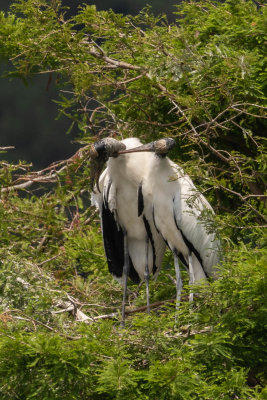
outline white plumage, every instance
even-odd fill
[[[189,249],[192,249],[192,255],[193,267],[195,275],[195,281],[206,277],[206,275],[211,276],[214,272],[214,266],[219,262],[219,243],[214,232],[209,232],[204,221],[208,214],[214,214],[210,205],[202,194],[197,190],[192,181],[184,172],[183,170],[166,157],[162,158],[155,155],[152,163],[147,171],[143,180],[142,189],[145,204],[144,213],[149,220],[154,220],[155,225],[172,251],[177,252],[179,256],[183,258],[188,266]]]
[[[129,155],[127,154],[116,157],[110,157],[107,162],[107,167],[101,175],[99,181],[99,186],[100,192],[92,193],[92,204],[96,205],[100,211],[103,240],[109,268],[110,271],[115,278],[126,285],[126,278],[124,272],[125,257],[129,256],[129,276],[134,281],[145,280],[147,285],[147,296],[148,294],[148,274],[157,274],[160,268],[165,251],[166,246],[162,237],[155,228],[154,224],[149,223],[144,216],[138,215],[138,190],[141,183],[154,155],[150,153],[136,153]],[[130,138],[122,141],[127,150],[142,144],[137,138]]]
[[[176,275],[177,303],[178,308],[181,294],[182,282],[178,259],[189,269],[189,280],[190,284],[215,274],[220,252],[220,244],[214,231],[209,231],[205,219],[214,213],[211,206],[202,194],[197,190],[189,176],[166,156],[175,143],[173,139],[163,139],[144,145],[136,138],[125,139],[121,142],[111,138],[107,138],[95,144],[92,152],[97,172],[102,164],[107,160],[107,167],[101,175],[99,181],[99,192],[92,195],[92,203],[98,207],[100,212],[103,239],[109,270],[114,277],[124,283],[123,311],[122,315],[124,321],[127,280],[128,274],[133,281],[145,280],[147,292],[147,305],[149,311],[149,297],[148,286],[149,274],[155,274],[159,271],[165,251],[166,243],[173,253]],[[193,299],[192,291],[189,298]]]
[[[169,159],[166,155],[168,151],[174,144],[173,139],[163,139],[152,143],[132,149],[132,155],[139,151],[143,152],[145,151],[154,152],[153,157],[149,161],[143,177],[141,190],[143,199],[143,214],[150,224],[155,226],[156,230],[160,233],[174,255],[177,284],[177,304],[179,304],[182,285],[181,275],[179,267],[178,258],[189,268],[190,284],[215,274],[217,265],[219,261],[220,244],[213,229],[210,233],[207,227],[207,219],[214,214],[211,206],[202,194],[197,190],[189,176],[185,174],[183,170]],[[190,298],[192,301],[193,295],[191,292]]]

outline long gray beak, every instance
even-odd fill
[[[163,157],[166,156],[170,149],[171,150],[175,145],[175,140],[171,138],[164,138],[156,141],[151,142],[147,144],[136,147],[131,149],[120,151],[119,150],[118,154],[122,154],[138,152],[153,152],[158,155]]]
[[[120,151],[118,153],[119,155],[128,153],[141,152],[155,152],[155,148],[154,143],[156,142],[150,142],[152,143],[145,144],[131,149]]]

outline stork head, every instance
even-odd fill
[[[161,157],[165,157],[168,153],[175,145],[175,140],[171,138],[165,138],[155,141],[151,142],[147,144],[143,145],[127,150],[123,150],[118,152],[118,154],[132,153],[135,152],[153,152],[157,155]]]
[[[105,163],[108,161],[109,157],[117,157],[119,154],[119,152],[125,150],[126,148],[125,144],[113,138],[108,137],[100,140],[92,145],[89,152],[90,157],[91,161],[91,167],[90,186],[93,192],[95,183],[100,193],[99,184],[99,178],[103,169]]]

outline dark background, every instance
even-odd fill
[[[70,126],[70,122],[67,118],[62,116],[58,119],[58,110],[54,100],[58,99],[58,95],[57,90],[53,83],[48,85],[48,76],[39,76],[28,81],[27,85],[19,79],[12,79],[0,78],[0,146],[14,146],[17,148],[4,154],[0,154],[1,159],[16,163],[20,160],[31,162],[35,170],[41,169],[54,161],[67,158],[73,154],[79,146],[73,143],[73,139],[78,136],[78,132],[74,129],[71,134],[65,135]],[[154,14],[166,13],[170,22],[174,20],[175,5],[180,3],[181,0],[99,0],[92,1],[88,0],[63,0],[64,5],[70,7],[69,14],[76,13],[78,6],[82,4],[95,4],[98,10],[105,10],[112,9],[117,13],[131,14],[133,15],[139,12],[147,4],[151,5]],[[1,0],[0,10],[8,11],[9,7],[13,2],[9,0]],[[6,69],[6,65],[0,65],[0,75]]]

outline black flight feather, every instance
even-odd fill
[[[175,224],[177,228],[181,234],[184,241],[186,245],[191,251],[193,253],[194,253],[201,265],[206,276],[208,276],[207,275],[204,268],[202,259],[199,252],[198,252],[194,246],[187,238],[183,232],[180,228],[176,219],[175,214],[175,210],[173,210],[173,216],[175,223]],[[179,254],[178,256],[180,258],[181,258]]]
[[[138,217],[143,213],[144,207],[144,201],[142,191],[142,184],[141,182],[138,188]]]
[[[113,214],[108,207],[108,203],[103,202],[101,217],[102,221],[103,239],[106,256],[109,270],[111,274],[118,278],[121,278],[123,274],[124,256],[124,238],[123,231],[116,221]],[[130,267],[129,276],[133,282],[137,283],[141,282],[139,276],[134,268],[131,258],[129,256]]]
[[[153,274],[155,274],[157,270],[156,261],[155,245],[154,242],[150,226],[148,220],[143,215],[143,219],[147,234],[150,242],[151,242],[153,255]]]

